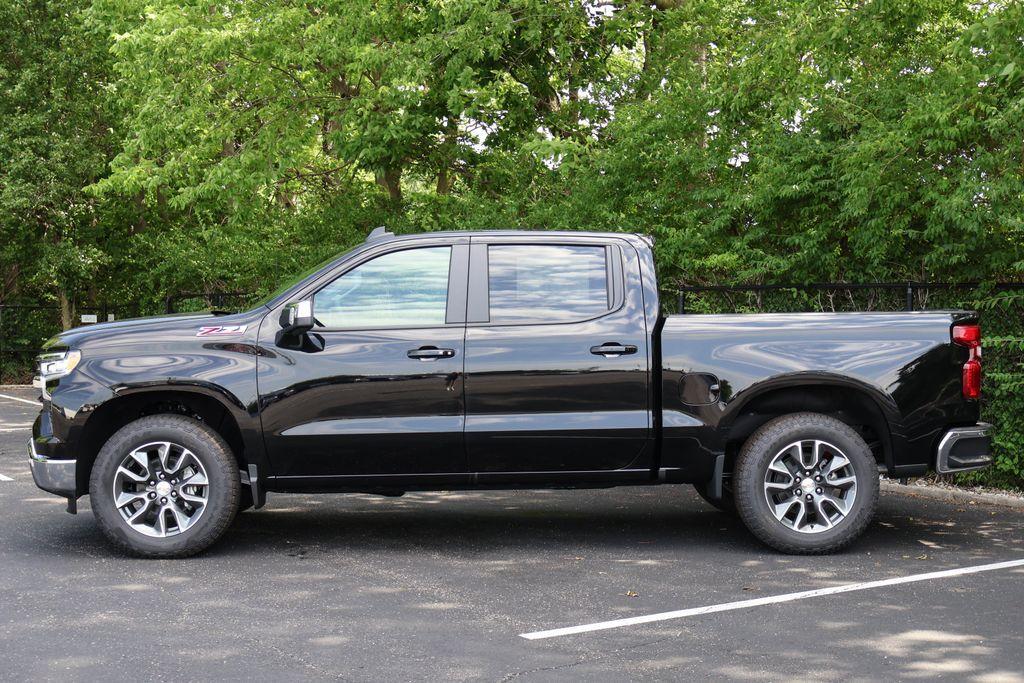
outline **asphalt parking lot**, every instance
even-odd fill
[[[64,501],[34,488],[24,450],[34,413],[32,389],[4,387],[0,401],[0,676],[5,680],[463,680],[647,679],[824,680],[926,679],[1024,682],[1024,565],[925,580],[532,640],[520,634],[961,568],[1024,559],[1024,513],[1008,508],[940,502],[884,492],[877,520],[859,542],[840,555],[807,558],[778,555],[754,541],[737,521],[710,508],[687,487],[620,488],[604,490],[409,494],[399,499],[356,495],[319,496],[272,495],[266,509],[241,513],[225,539],[197,559],[146,562],[122,556],[106,544],[83,497],[77,517],[64,513]]]

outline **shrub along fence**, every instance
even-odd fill
[[[55,306],[36,303],[0,303],[0,383],[26,383],[31,380],[33,359],[44,342],[62,329],[59,309]],[[76,311],[76,324],[88,324],[138,315],[138,309],[130,307],[110,307],[102,304],[79,306]]]
[[[958,309],[980,310],[983,333],[984,369],[982,408],[983,419],[995,425],[995,467],[978,472],[955,476],[958,482],[1024,489],[1024,283],[977,284],[900,282],[896,283],[820,283],[805,285],[755,285],[681,286],[675,303],[677,311],[689,313],[837,311],[872,311]]]
[[[31,381],[33,360],[43,343],[62,329],[59,308],[53,305],[28,302],[15,303],[0,303],[0,383],[26,383]],[[165,301],[165,313],[187,312],[214,309],[242,310],[254,300],[254,294],[233,292],[198,293],[187,292],[168,296]],[[80,305],[76,309],[75,326],[134,317],[160,311],[145,311],[136,306]]]

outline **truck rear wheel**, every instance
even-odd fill
[[[744,523],[759,540],[780,551],[795,554],[821,554],[835,551],[849,544],[862,533],[874,515],[879,493],[879,479],[876,461],[868,445],[852,428],[836,419],[816,413],[797,413],[777,418],[762,426],[745,443],[738,456],[733,481],[737,509]]]
[[[202,422],[182,415],[153,415],[136,420],[115,433],[100,450],[90,476],[91,507],[102,530],[113,543],[135,555],[152,558],[184,557],[200,552],[219,539],[233,519],[239,507],[240,487],[237,464],[229,448],[219,434]]]

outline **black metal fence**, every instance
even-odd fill
[[[676,311],[689,313],[896,310],[922,310],[940,308],[978,308],[1008,294],[1017,294],[1017,300],[1012,306],[993,306],[984,316],[986,333],[1020,335],[1024,322],[1024,283],[1014,282],[993,284],[963,283],[884,282],[880,283],[840,283],[680,286],[676,303]],[[30,303],[2,303],[0,307],[0,383],[23,382],[30,380],[32,360],[43,342],[62,329],[59,310],[56,306]],[[168,313],[209,309],[242,310],[254,303],[254,295],[246,292],[186,292],[167,296],[163,310]],[[80,306],[76,310],[76,325],[140,315],[138,307]]]
[[[58,306],[29,302],[0,303],[0,383],[25,383],[31,380],[33,358],[46,340],[63,329]],[[217,292],[211,293],[185,292],[167,296],[162,309],[167,313],[186,312],[204,310],[243,310],[254,302],[255,295],[244,292]],[[137,306],[80,305],[76,306],[73,327],[161,312],[159,308],[146,310]]]
[[[212,309],[217,310],[235,311],[243,310],[253,303],[256,296],[249,292],[239,292],[190,292],[180,293],[168,296],[165,301],[165,312],[169,314],[173,313]]]
[[[901,310],[908,311],[941,308],[975,308],[1008,292],[1024,292],[1024,283],[1017,282],[997,283],[981,283],[909,282],[780,284],[684,286],[678,288],[676,311],[682,313],[750,312],[844,311]]]

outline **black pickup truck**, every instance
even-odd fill
[[[140,556],[171,557],[197,553],[221,536],[240,509],[263,506],[267,492],[363,492],[397,496],[407,491],[504,488],[588,488],[627,485],[692,484],[712,505],[738,513],[757,538],[785,553],[823,553],[842,547],[865,530],[877,504],[880,472],[896,478],[980,468],[991,463],[989,426],[978,422],[981,364],[979,317],[971,312],[662,315],[650,241],[640,235],[573,232],[484,231],[396,236],[379,228],[363,243],[243,314],[206,313],[129,320],[69,330],[48,341],[36,363],[43,406],[28,449],[36,485],[68,499],[69,512],[86,493],[100,527],[113,542]]]

